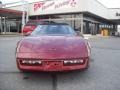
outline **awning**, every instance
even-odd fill
[[[9,18],[14,17],[21,17],[22,15],[22,11],[14,10],[2,8],[0,8],[0,17],[9,17],[7,18],[11,17]]]

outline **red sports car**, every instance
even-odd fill
[[[48,24],[38,25],[36,29],[32,32],[30,36],[24,38],[20,41],[18,42],[16,52],[16,58],[18,69],[24,71],[63,71],[76,70],[87,69],[89,65],[90,55],[90,46],[87,40],[85,40],[81,37],[77,35],[73,29],[67,24],[61,23],[50,23]]]

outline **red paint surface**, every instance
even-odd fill
[[[83,69],[87,67],[88,66],[89,58],[88,49],[90,48],[87,48],[87,41],[79,37],[73,36],[74,37],[62,36],[42,36],[38,37],[29,37],[22,39],[18,45],[17,52],[16,51],[17,62],[18,68],[24,70],[29,70],[46,71],[59,71],[70,70]],[[25,60],[23,59],[36,60],[41,60],[43,61],[43,65],[41,66],[25,66],[20,64],[19,61],[20,60]],[[78,65],[66,66],[63,65],[63,60],[75,60],[77,59],[84,59],[85,61],[86,62],[82,65]],[[48,66],[45,62],[48,62],[49,64]],[[55,65],[56,62],[59,65]]]
[[[35,26],[26,26],[23,28],[23,32],[24,34],[30,32],[30,33],[37,27]]]

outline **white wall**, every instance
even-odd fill
[[[16,6],[8,7],[8,9],[10,9],[22,11],[23,7],[20,5]]]
[[[116,19],[120,18],[120,17],[118,17],[116,16],[116,12],[120,12],[120,9],[109,9],[107,8],[96,0],[74,0],[76,1],[76,5],[72,7],[68,4],[69,5],[64,5],[59,8],[55,9],[55,5],[53,5],[49,7],[48,8],[43,10],[44,9],[40,8],[35,11],[34,8],[34,4],[38,4],[37,3],[33,3],[29,5],[29,13],[30,17],[32,15],[38,15],[53,14],[63,13],[76,12],[80,12],[87,11],[99,16],[107,19]],[[63,2],[67,1],[69,0],[51,0],[53,1],[48,1],[42,6],[46,6],[50,4],[51,3],[55,3],[56,5]],[[9,9],[20,10],[22,10],[22,6],[16,6],[12,7],[9,7]]]
[[[116,13],[120,13],[120,9],[116,9],[118,8],[114,9],[109,9],[108,12],[109,10],[108,15],[109,17],[107,18],[112,19],[120,19],[120,16],[116,16]]]
[[[42,6],[46,6],[53,2],[55,3],[55,5],[51,6],[48,8],[44,10],[40,9],[39,9],[35,11],[34,10],[34,5],[33,3],[30,7],[31,12],[30,10],[30,15],[39,15],[42,14],[40,15],[49,14],[53,14],[64,13],[75,12],[79,12],[86,11],[86,0],[74,0],[76,1],[76,5],[72,7],[68,4],[69,5],[65,5],[61,7],[56,9],[54,8],[56,4],[57,5],[60,3],[64,2],[65,1],[70,1],[68,0],[54,0],[52,1],[48,1],[45,3],[46,4]]]
[[[88,7],[88,11],[95,14],[104,18],[107,18],[108,16],[108,8],[107,8],[97,1],[95,0],[87,0]]]

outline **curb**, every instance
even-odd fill
[[[16,37],[23,36],[20,34],[11,34],[7,35],[9,34],[6,35],[0,34],[0,37]]]
[[[112,36],[105,36],[93,35],[94,36],[90,35],[92,36],[84,36],[85,39],[90,39],[103,38],[110,38]]]

